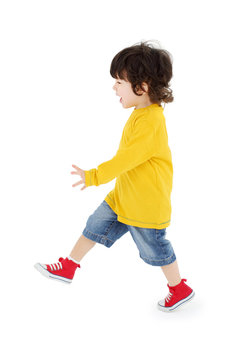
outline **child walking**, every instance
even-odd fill
[[[71,283],[77,268],[80,268],[80,261],[97,242],[109,248],[121,237],[129,231],[139,251],[140,258],[146,263],[161,268],[168,282],[168,295],[157,304],[159,310],[172,312],[192,299],[195,293],[186,283],[187,279],[182,279],[180,275],[176,257],[170,241],[166,239],[166,228],[170,225],[171,217],[171,197],[173,173],[172,158],[170,149],[168,145],[168,137],[162,103],[168,103],[173,101],[172,91],[169,87],[169,83],[172,77],[172,62],[168,52],[145,41],[126,48],[117,53],[111,62],[110,71],[111,76],[116,80],[113,89],[118,97],[123,108],[134,108],[124,127],[118,150],[112,159],[101,164],[96,168],[86,171],[74,165],[71,174],[79,175],[81,180],[72,185],[73,187],[83,184],[82,190],[89,186],[105,184],[116,178],[114,189],[108,193],[103,201],[89,217],[82,234],[69,255],[65,258],[60,257],[57,263],[49,264],[38,263],[34,265],[37,270],[46,277],[66,283]]]

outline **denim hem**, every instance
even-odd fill
[[[114,241],[109,240],[106,236],[102,235],[100,235],[93,233],[89,231],[85,228],[82,233],[85,237],[93,241],[103,245],[109,248],[110,247],[114,244]]]
[[[145,258],[140,254],[140,258],[145,262],[148,264],[152,265],[153,266],[163,266],[168,265],[172,263],[176,260],[176,256],[174,252],[173,255],[163,260],[153,260]]]

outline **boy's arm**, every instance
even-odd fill
[[[154,155],[156,151],[155,138],[155,134],[154,129],[146,120],[140,119],[135,125],[133,132],[132,132],[130,140],[120,148],[118,150],[115,156],[111,160],[104,162],[97,167],[97,169],[95,168],[85,171],[85,184],[87,187],[93,185],[98,186],[109,182],[121,174],[134,168],[143,163],[149,159]]]

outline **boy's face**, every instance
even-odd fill
[[[140,89],[138,93],[143,95],[139,96],[135,95],[132,89],[131,84],[130,82],[117,78],[113,87],[113,91],[114,89],[116,91],[116,95],[120,97],[120,101],[124,108],[130,108],[134,106],[137,108],[146,106],[150,104],[149,98],[147,92],[144,92]],[[143,83],[143,88],[147,91],[147,84]]]

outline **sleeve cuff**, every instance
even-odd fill
[[[93,185],[91,179],[91,170],[87,170],[89,171],[85,171],[85,186],[87,187]]]

